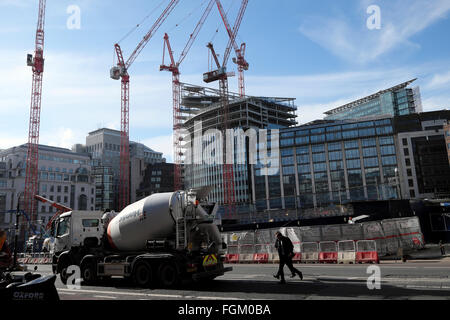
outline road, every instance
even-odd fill
[[[147,289],[137,288],[131,283],[122,279],[112,279],[109,283],[93,286],[86,286],[82,285],[80,289],[71,289],[61,283],[58,276],[56,284],[61,300],[187,300],[191,299],[200,300],[301,300],[332,300],[375,299],[379,300],[412,299],[424,300],[429,299],[443,299],[450,300],[450,258],[438,261],[410,261],[406,263],[396,262],[383,262],[379,265],[380,269],[380,289],[369,290],[367,283],[369,277],[374,275],[367,268],[374,265],[328,265],[300,264],[295,266],[303,272],[304,278],[301,282],[300,278],[289,279],[289,270],[285,269],[287,285],[280,285],[272,275],[277,269],[277,265],[232,265],[234,270],[208,284],[196,285],[189,284],[175,289],[165,289],[157,288]],[[42,274],[51,274],[51,268],[47,265],[40,265],[37,271]],[[375,281],[369,281],[372,285]]]

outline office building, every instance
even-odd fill
[[[190,151],[185,153],[184,166],[184,179],[186,188],[199,188],[209,186],[213,186],[209,199],[220,204],[224,204],[223,167],[220,161],[208,162],[221,153],[222,145],[219,137],[210,134],[211,130],[220,133],[224,127],[224,118],[219,90],[191,85],[182,84],[181,102],[184,122],[183,127],[188,134],[184,136],[184,144],[190,147]],[[296,124],[296,113],[297,108],[294,103],[295,99],[291,98],[251,97],[242,97],[230,92],[229,97],[228,129],[242,130],[255,129],[276,129],[285,128]],[[245,204],[251,201],[251,190],[248,142],[246,140],[245,147],[238,151],[235,144],[234,157],[241,157],[244,161],[233,164],[234,180],[234,198],[236,204]],[[200,147],[196,149],[194,140],[196,136],[200,136],[202,140]],[[207,155],[206,149],[216,149],[211,154]],[[195,161],[200,157],[201,162]]]
[[[137,200],[144,198],[152,194],[157,193],[174,192],[174,163],[157,163],[155,164],[149,164],[145,170],[144,178],[139,187],[137,191]]]
[[[120,155],[121,131],[106,128],[103,128],[90,132],[86,139],[86,146],[74,146],[74,148],[84,148],[91,156],[99,168],[94,171],[99,173],[103,171],[108,172],[108,178],[103,180],[106,185],[97,185],[102,196],[97,199],[99,208],[115,210],[118,206],[118,189],[120,165]],[[162,154],[151,149],[141,143],[130,141],[129,145],[130,151],[130,203],[136,202],[136,191],[139,187],[144,175],[144,171],[147,164],[161,163],[166,161]],[[114,195],[111,200],[110,183],[108,179],[111,172],[113,173],[112,191]],[[100,177],[96,180],[100,181]]]
[[[91,174],[91,163],[89,155],[82,153],[76,153],[68,149],[39,145],[38,180],[38,194],[53,201],[57,202],[76,210],[94,210],[95,192],[95,186]],[[21,207],[23,210],[23,196],[25,183],[27,144],[0,151],[0,161],[5,169],[0,169],[0,175],[6,176],[6,187],[5,184],[5,179],[0,178],[0,191],[5,198],[5,205],[3,211],[0,211],[0,221],[7,225],[14,223],[13,218],[15,213],[11,212],[16,210],[19,199]],[[56,209],[52,207],[47,203],[36,202],[37,210],[37,219],[42,224],[46,224],[56,212]]]
[[[411,80],[363,98],[349,103],[329,111],[325,112],[325,120],[339,120],[364,118],[376,116],[397,116],[423,112],[419,87],[411,88],[408,86],[418,79]]]

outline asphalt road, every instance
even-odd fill
[[[443,299],[450,300],[450,258],[438,261],[410,261],[406,263],[392,262],[380,264],[380,288],[369,290],[368,285],[368,278],[374,275],[373,271],[368,273],[368,268],[374,265],[328,265],[300,264],[294,265],[302,271],[304,277],[302,281],[297,277],[291,280],[287,266],[285,270],[287,284],[281,286],[272,275],[277,272],[277,265],[231,265],[234,270],[208,284],[189,284],[173,289],[152,288],[148,289],[137,288],[131,283],[119,278],[94,286],[86,286],[82,285],[80,289],[69,288],[61,283],[58,276],[56,284],[61,300],[173,300],[248,300],[333,300],[374,299],[378,300],[413,299],[423,300],[428,299]],[[51,274],[50,265],[39,265],[38,272],[42,274]],[[371,277],[370,285],[376,284]]]

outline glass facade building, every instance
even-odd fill
[[[392,119],[386,118],[372,121],[321,121],[308,125],[281,130],[280,137],[280,169],[277,175],[264,175],[259,168],[255,167],[255,201],[257,210],[285,209],[326,207],[351,201],[399,199],[399,189],[396,183],[397,167],[396,144]]]
[[[414,79],[377,93],[355,101],[340,107],[336,108],[325,113],[325,120],[331,120],[354,119],[378,116],[396,116],[405,115],[422,112],[422,106],[419,87],[409,88],[407,87],[417,79]]]

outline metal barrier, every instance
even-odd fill
[[[319,243],[319,263],[337,263],[338,259],[337,249],[336,242],[332,241],[325,241]]]
[[[300,244],[301,248],[301,263],[318,263],[319,261],[319,250],[318,243],[316,242],[304,242]]]
[[[356,242],[356,262],[359,263],[379,263],[379,258],[376,246],[376,242],[373,240],[360,240]]]
[[[356,250],[355,241],[351,240],[346,240],[342,241],[338,241],[338,263],[342,264],[346,263],[347,264],[354,264],[356,261]]]

